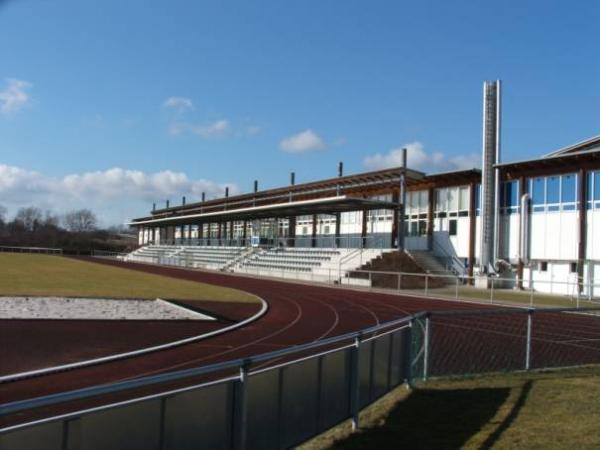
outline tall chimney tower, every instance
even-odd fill
[[[481,274],[494,271],[494,264],[498,257],[499,247],[499,228],[498,224],[499,214],[499,181],[498,170],[493,166],[500,162],[501,97],[501,81],[484,81],[483,96],[483,138],[482,161],[481,208],[480,269]]]

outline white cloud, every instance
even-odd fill
[[[251,125],[245,128],[245,132],[244,134],[248,136],[252,136],[257,135],[261,130],[261,126]]]
[[[169,134],[176,136],[181,135],[188,132],[199,136],[205,139],[217,138],[226,136],[231,134],[231,126],[228,120],[222,119],[206,124],[193,124],[175,121],[169,124],[168,129]]]
[[[240,190],[235,184],[218,183],[204,179],[192,180],[184,173],[167,170],[153,173],[119,168],[54,177],[12,166],[0,164],[0,203],[8,207],[13,211],[22,206],[37,206],[44,209],[51,209],[57,213],[80,207],[89,207],[95,211],[105,224],[121,223],[138,215],[146,215],[152,202],[162,202],[169,198],[176,204],[185,194],[190,202],[200,198],[202,192],[206,192],[207,196],[222,196],[227,185],[233,195]]]
[[[191,132],[200,136],[204,138],[211,138],[220,137],[226,135],[230,130],[230,125],[228,120],[222,119],[211,123],[206,125],[201,125],[191,126],[190,129]]]
[[[189,110],[193,110],[194,108],[192,100],[188,98],[184,97],[177,97],[173,96],[175,97],[170,97],[166,99],[163,103],[164,107],[173,109],[179,112],[183,112]]]
[[[7,85],[5,89],[0,91],[0,113],[6,115],[17,112],[27,105],[30,100],[30,97],[27,91],[33,85],[26,81],[15,79],[7,79],[6,82]]]
[[[407,164],[409,168],[427,172],[440,172],[480,167],[480,155],[476,153],[454,156],[449,157],[441,152],[426,152],[422,143],[418,142],[411,142],[399,148],[393,149],[386,154],[378,153],[365,157],[363,161],[363,166],[370,170],[374,170],[393,167],[398,167],[402,165],[402,148],[407,148]]]
[[[302,153],[325,149],[325,143],[321,137],[311,129],[306,129],[306,130],[291,136],[284,138],[280,143],[280,148],[284,151],[290,153]]]

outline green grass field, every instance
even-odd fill
[[[114,267],[57,256],[30,254],[0,253],[0,296],[12,295],[106,297],[121,298],[141,298],[154,299],[158,297],[171,299],[204,300],[232,302],[257,302],[256,297],[240,291],[196,282],[181,280]]]
[[[351,434],[349,422],[342,424],[300,447],[305,450],[329,449],[344,450],[371,449],[541,449],[600,449],[600,434],[597,427],[600,422],[600,366],[586,368],[429,381],[411,392],[402,387],[384,397],[361,413],[361,431]]]

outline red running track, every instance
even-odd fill
[[[350,332],[425,310],[447,309],[482,308],[478,305],[389,294],[374,293],[225,274],[117,261],[85,258],[96,263],[129,268],[150,273],[234,288],[249,292],[263,298],[269,305],[269,310],[261,319],[240,329],[202,341],[167,350],[127,359],[8,383],[0,384],[0,397],[3,403],[25,399],[174,370],[200,366],[227,360],[264,353],[290,346]],[[0,422],[6,424],[5,417]]]

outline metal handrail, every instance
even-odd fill
[[[0,252],[12,252],[35,253],[58,254],[62,254],[64,249],[60,248],[33,247],[9,246],[0,246]]]

